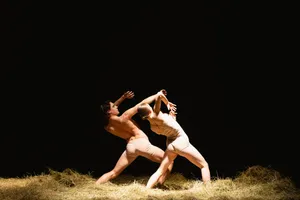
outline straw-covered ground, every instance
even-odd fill
[[[272,169],[259,166],[253,166],[242,172],[233,178],[216,178],[211,181],[211,184],[205,185],[200,181],[188,179],[178,173],[173,173],[167,180],[164,185],[153,189],[146,189],[145,186],[149,177],[135,177],[126,175],[122,175],[110,182],[100,185],[95,184],[96,179],[89,174],[81,174],[71,169],[67,169],[62,172],[55,171],[50,169],[48,174],[44,174],[24,177],[20,178],[0,178],[0,199],[3,200],[142,200],[146,199],[151,200],[180,200],[184,199],[189,200],[281,200],[300,200],[300,191],[289,178],[283,177],[276,171]]]

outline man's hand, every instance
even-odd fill
[[[176,112],[171,110],[169,113],[170,117],[171,115],[176,121],[176,117],[177,113]]]
[[[123,96],[128,99],[132,99],[134,96],[134,92],[130,91],[128,91],[124,93]]]
[[[168,110],[175,112],[176,112],[177,108],[176,109],[176,104],[173,103],[169,101],[167,105]]]

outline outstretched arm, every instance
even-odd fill
[[[142,104],[150,104],[157,98],[158,94],[159,93],[152,95],[146,98],[139,103],[137,104],[133,107],[125,111],[122,115],[124,117],[130,118],[134,116],[137,112],[138,107]]]
[[[132,99],[134,97],[134,93],[132,91],[128,91],[124,93],[119,99],[114,102],[114,106],[117,107],[126,99]]]

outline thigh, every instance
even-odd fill
[[[171,165],[178,155],[177,153],[171,150],[166,150],[164,154],[163,160],[162,161],[160,165],[158,171],[159,169],[160,173],[162,173],[166,172],[166,171],[170,165]]]
[[[136,144],[136,153],[140,156],[142,156],[154,162],[160,163],[162,160],[164,155],[164,151],[160,148],[151,144],[149,140],[145,139],[141,139],[137,140],[138,144]]]
[[[128,155],[129,154],[125,150],[120,157],[117,162],[114,168],[114,170],[116,173],[120,173],[121,172],[134,161],[137,157],[138,156]]]
[[[205,159],[197,149],[191,144],[189,144],[189,146],[182,150],[178,152],[179,155],[184,157],[186,158],[195,165],[200,168],[202,168],[206,162]]]

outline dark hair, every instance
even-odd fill
[[[109,110],[110,110],[110,103],[111,101],[110,100],[106,100],[103,104],[100,105],[101,111],[106,115],[107,115]]]
[[[106,100],[103,104],[100,105],[100,109],[103,115],[103,122],[104,124],[102,125],[107,126],[109,121],[109,116],[108,111],[109,111],[111,107],[110,106],[110,102],[111,102],[110,100]]]

